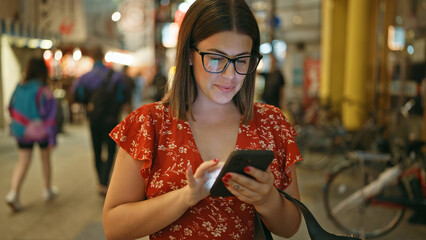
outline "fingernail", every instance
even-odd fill
[[[225,183],[224,182],[225,187],[229,187],[229,184]]]
[[[213,161],[217,163],[219,160],[217,159],[213,159]]]
[[[232,175],[228,173],[225,175],[225,178],[230,179],[232,178]]]
[[[245,172],[250,172],[251,168],[248,166],[247,165],[244,169]]]
[[[226,176],[222,178],[222,180],[225,184],[226,183],[229,181],[229,177],[228,179]]]

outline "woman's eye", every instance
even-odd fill
[[[211,60],[216,61],[220,62],[218,61],[222,61],[226,58],[220,57],[212,57]]]
[[[248,62],[248,59],[244,58],[243,59],[239,59],[238,58],[237,63],[240,63],[244,64]]]

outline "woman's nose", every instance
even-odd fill
[[[234,77],[236,73],[234,63],[232,62],[230,62],[226,68],[222,73],[222,76],[227,77]]]

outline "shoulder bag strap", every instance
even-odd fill
[[[102,85],[104,87],[108,89],[108,85],[111,79],[114,72],[114,71],[115,70],[109,69],[107,74],[104,79],[104,81]]]
[[[277,188],[280,194],[281,194],[287,199],[293,203],[301,212],[305,220],[305,221],[311,240],[361,240],[360,238],[354,237],[344,236],[340,236],[330,233],[323,229],[310,211],[303,203],[281,190]]]
[[[257,211],[255,211],[254,228],[255,228],[254,235],[254,239],[257,240],[273,240],[272,234],[271,233],[267,227],[264,224],[262,220]]]

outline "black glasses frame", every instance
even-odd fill
[[[230,63],[232,62],[234,67],[235,72],[236,72],[241,75],[247,75],[251,74],[256,70],[257,66],[262,58],[263,58],[263,56],[259,54],[259,55],[252,56],[254,55],[242,56],[234,58],[233,59],[221,54],[208,52],[202,52],[195,47],[194,46],[194,50],[202,57],[202,60],[203,66],[206,72],[215,74],[217,73],[221,73],[226,70]],[[204,55],[208,54],[213,55],[214,55],[218,56],[223,57],[226,59],[227,59],[227,63],[224,67],[220,72],[212,72],[206,69],[204,62]],[[236,61],[237,61],[242,58],[246,58],[248,57],[256,57],[257,59],[257,63],[254,64],[256,64],[252,71],[245,73],[240,73],[236,68]]]

